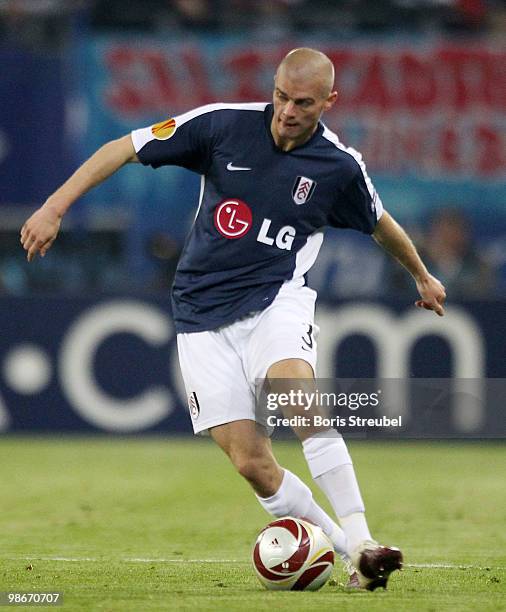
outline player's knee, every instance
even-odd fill
[[[248,480],[252,481],[257,479],[262,472],[264,462],[263,458],[257,455],[250,455],[242,454],[232,458],[237,471],[242,476]]]
[[[232,459],[239,474],[247,480],[253,486],[256,491],[260,490],[264,491],[274,488],[278,478],[278,469],[277,464],[273,461],[271,457],[254,454],[242,454]]]

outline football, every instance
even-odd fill
[[[332,572],[334,561],[334,551],[331,542],[319,527],[305,520],[291,517],[284,517],[268,524],[260,533],[253,548],[252,560],[255,573],[265,588],[272,590],[317,590],[325,584]]]

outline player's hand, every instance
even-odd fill
[[[61,217],[54,208],[47,206],[42,206],[26,221],[21,230],[21,236],[20,240],[23,247],[27,253],[27,260],[31,263],[37,253],[43,258],[56,238],[61,224]]]
[[[444,315],[444,302],[446,298],[445,286],[436,278],[430,274],[422,279],[416,281],[418,291],[422,299],[416,301],[415,305],[420,308],[434,311],[437,315],[442,316]]]

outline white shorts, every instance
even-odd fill
[[[294,287],[293,283],[286,283],[280,290],[274,301],[267,309],[242,318],[230,324],[211,331],[178,334],[177,339],[180,365],[185,386],[194,433],[203,433],[215,426],[243,419],[255,420],[255,400],[256,380],[265,378],[270,365],[285,359],[296,358],[309,362],[315,373],[317,352],[316,341],[319,329],[314,323],[316,292],[307,287]]]

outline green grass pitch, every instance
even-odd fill
[[[0,442],[0,591],[40,592],[62,591],[65,599],[62,609],[72,611],[216,610],[229,612],[253,610],[320,611],[491,611],[506,610],[506,488],[504,484],[506,449],[504,444],[429,442],[349,443],[368,511],[371,531],[381,542],[398,545],[404,550],[406,569],[393,575],[388,590],[371,593],[346,593],[342,585],[344,577],[338,565],[331,580],[317,593],[268,592],[262,589],[252,571],[248,556],[257,533],[269,520],[244,482],[236,475],[221,451],[208,440],[160,438],[65,438],[59,439],[3,437]],[[277,442],[274,447],[280,462],[310,482],[304,459],[296,442]],[[317,499],[328,509],[317,489],[313,486]]]

